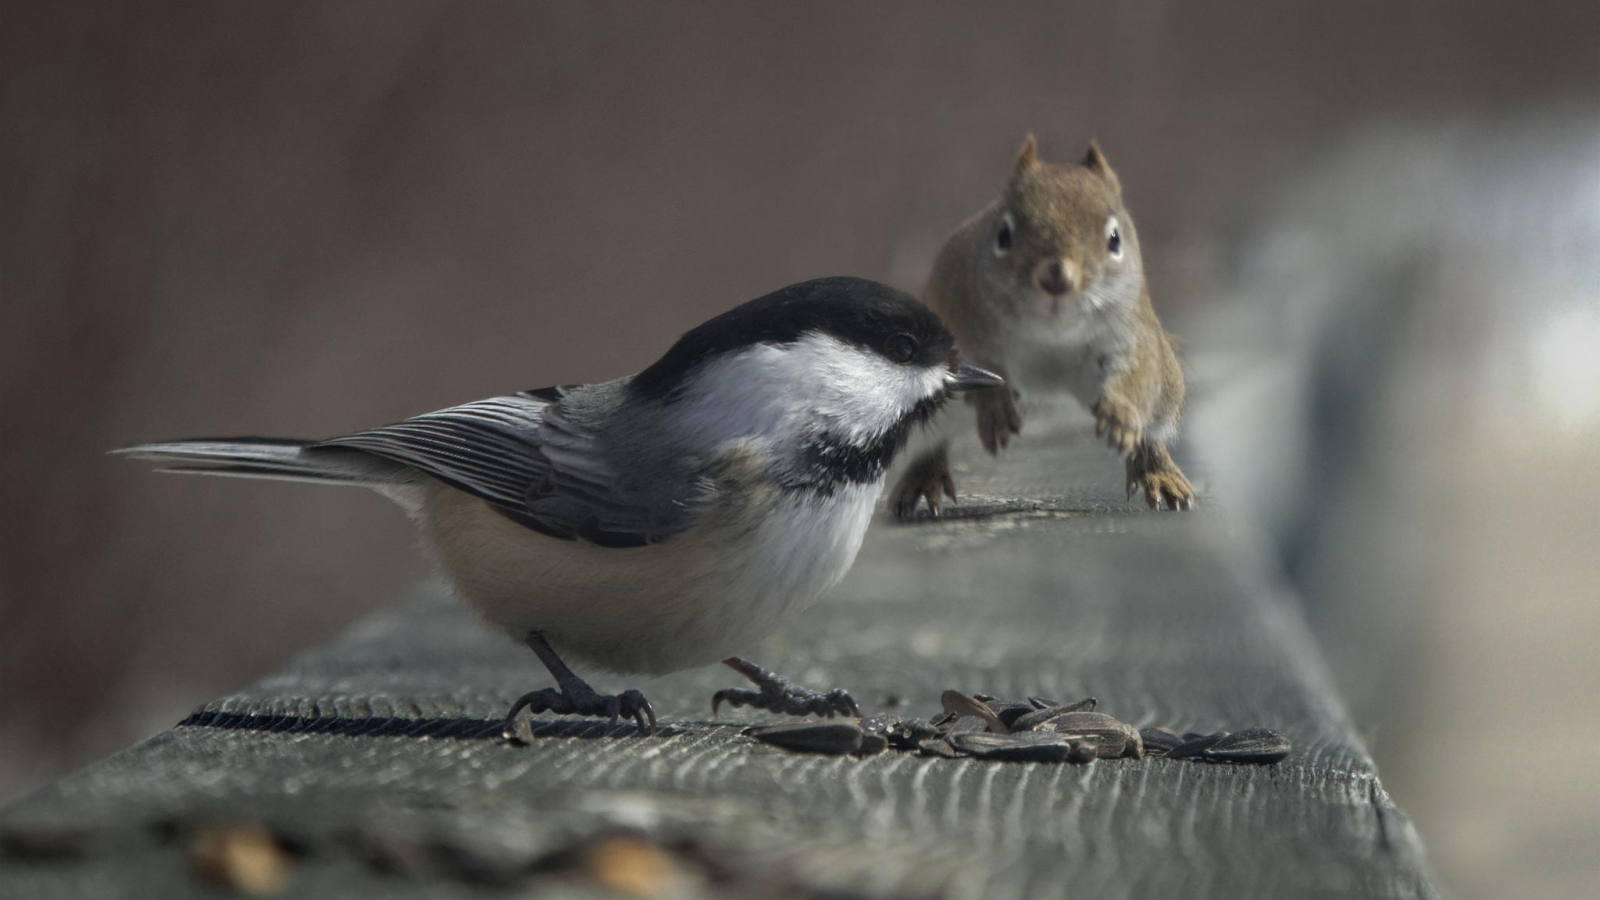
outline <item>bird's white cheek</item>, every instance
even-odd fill
[[[688,393],[694,399],[683,406],[673,426],[694,439],[714,443],[758,434],[779,442],[801,440],[814,433],[820,421],[828,430],[865,441],[885,433],[920,403],[943,390],[945,373],[940,369],[898,365],[879,355],[825,336],[813,335],[790,345],[761,345],[707,365],[695,378]]]
[[[897,426],[908,412],[945,389],[946,374],[944,370],[898,365],[878,357],[859,361],[840,372],[832,402],[837,409],[836,422],[847,425],[851,433],[864,438],[883,434]]]

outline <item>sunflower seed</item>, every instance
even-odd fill
[[[1104,713],[1080,711],[1057,715],[1039,727],[1067,733],[1098,736],[1101,742],[1100,751],[1101,758],[1115,758],[1126,755],[1136,758],[1143,757],[1143,747],[1139,732],[1130,725]]]
[[[954,748],[949,741],[942,737],[924,739],[917,746],[923,755],[936,756],[953,759],[960,757],[961,753]]]
[[[1035,707],[1030,702],[997,698],[984,694],[971,695],[985,704],[1000,718],[1001,722],[1009,727],[1009,723],[1016,718],[1034,711]]]
[[[901,717],[888,713],[880,713],[860,719],[860,727],[864,733],[886,735],[892,732],[901,722]]]
[[[973,697],[954,690],[946,690],[941,697],[941,703],[944,710],[961,718],[974,717],[982,719],[987,729],[998,733],[1004,733],[1008,730],[1002,721],[988,704]]]
[[[890,743],[884,734],[868,732],[863,734],[861,744],[853,755],[865,757],[878,754],[887,750]]]
[[[998,706],[992,706],[997,716],[1008,731],[1014,730],[1013,726],[1016,720],[1035,711],[1035,707],[1028,703],[1003,702]]]
[[[963,716],[953,721],[942,729],[943,733],[947,735],[957,733],[985,733],[990,731],[990,723],[986,720],[977,716]]]
[[[1227,736],[1228,732],[1217,732],[1209,735],[1200,735],[1193,733],[1186,733],[1183,740],[1179,745],[1168,750],[1165,756],[1170,759],[1180,759],[1200,756],[1202,752],[1209,748]]]
[[[789,750],[834,755],[853,753],[862,748],[863,732],[854,722],[825,721],[785,723],[747,728],[743,733],[756,739]]]
[[[1251,728],[1228,734],[1200,752],[1203,759],[1234,763],[1272,764],[1283,760],[1292,749],[1292,744],[1282,735],[1266,728]]]
[[[1098,702],[1096,698],[1090,697],[1067,704],[1062,704],[1056,701],[1034,696],[1030,696],[1027,701],[1036,709],[1046,709],[1062,707],[1067,707],[1071,711],[1093,711],[1097,708]]]
[[[1072,752],[1068,758],[1068,762],[1079,763],[1087,763],[1097,759],[1100,755],[1099,751],[1100,745],[1099,738],[1092,736],[1072,740]]]
[[[1169,751],[1182,743],[1182,739],[1172,730],[1160,727],[1149,727],[1139,730],[1146,756],[1164,756]]]
[[[942,736],[940,732],[927,719],[902,719],[886,735],[891,747],[898,750],[915,750],[922,741]]]
[[[1075,713],[1104,716],[1109,721],[1117,721],[1111,717],[1091,712],[1096,702],[1093,697],[1070,704],[1059,705],[1033,711],[1013,721],[1010,730],[1018,732],[1032,730],[1063,715]]]
[[[1073,743],[1059,735],[1044,733],[1006,734],[978,733],[956,733],[947,738],[955,749],[981,759],[1027,762],[1065,762],[1073,752]]]

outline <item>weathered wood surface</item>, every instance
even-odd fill
[[[1249,535],[1209,503],[1195,514],[1153,514],[1121,502],[1120,466],[1077,427],[1051,441],[1031,437],[1001,469],[978,464],[957,517],[939,523],[874,527],[856,569],[842,587],[751,656],[814,687],[849,686],[866,709],[932,715],[946,687],[1006,696],[1099,697],[1103,709],[1135,724],[1204,731],[1266,725],[1291,737],[1296,752],[1276,767],[1230,766],[1158,759],[1046,765],[925,758],[894,752],[864,759],[796,755],[741,738],[736,724],[709,722],[708,696],[739,679],[718,667],[640,683],[668,727],[654,740],[592,721],[543,723],[530,747],[500,742],[496,718],[520,692],[547,682],[532,655],[440,599],[408,605],[293,663],[280,674],[205,707],[201,725],[182,725],[19,802],[0,821],[13,841],[0,866],[0,896],[209,896],[186,860],[183,821],[261,819],[296,843],[290,890],[310,896],[485,896],[486,891],[571,895],[596,889],[577,875],[549,873],[551,854],[611,828],[640,829],[672,848],[683,895],[1038,897],[1433,897],[1413,828],[1388,799],[1325,674],[1294,597],[1286,594]],[[374,848],[399,844],[418,871],[397,875],[371,863]],[[768,717],[723,711],[735,723]],[[630,686],[601,676],[602,689]]]

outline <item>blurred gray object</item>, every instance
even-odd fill
[[[1584,849],[1600,838],[1600,787],[1590,787],[1594,753],[1556,760],[1534,749],[1471,751],[1484,709],[1512,707],[1530,715],[1595,717],[1600,673],[1590,643],[1600,631],[1600,604],[1585,571],[1600,525],[1586,497],[1600,485],[1592,463],[1600,447],[1600,123],[1586,105],[1560,104],[1508,117],[1460,116],[1371,127],[1338,142],[1292,186],[1263,204],[1233,248],[1229,291],[1206,299],[1189,323],[1216,388],[1194,412],[1196,447],[1217,475],[1218,492],[1248,508],[1275,538],[1349,700],[1392,780],[1424,822],[1438,821],[1441,855],[1471,868],[1509,866],[1539,880],[1552,897],[1580,886],[1593,868]],[[1463,809],[1455,797],[1467,771],[1488,778],[1495,799]]]

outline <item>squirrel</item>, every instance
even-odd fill
[[[1031,132],[1020,147],[1010,180],[1001,196],[962,224],[939,251],[922,300],[944,319],[968,359],[1003,376],[1007,385],[969,393],[982,446],[995,456],[1022,427],[1018,388],[1069,391],[1096,416],[1096,433],[1124,458],[1128,499],[1142,489],[1150,508],[1187,509],[1195,504],[1194,489],[1166,450],[1177,435],[1185,391],[1184,375],[1172,336],[1164,331],[1152,307],[1133,221],[1123,201],[1119,179],[1094,141],[1079,164],[1053,165],[1041,161]],[[941,494],[956,499],[946,440],[916,458],[891,493],[891,509],[900,519],[910,519],[922,498],[937,517]]]

